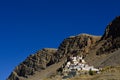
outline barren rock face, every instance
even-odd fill
[[[90,49],[96,42],[97,41],[102,37],[98,36],[94,36],[87,34],[81,34],[79,35],[70,37],[66,39],[61,43],[59,48],[58,49],[57,53],[59,57],[60,58],[67,55],[76,54],[87,54]]]
[[[119,48],[120,48],[120,16],[117,17],[108,25],[102,38],[101,37],[101,42],[105,42],[104,43],[101,48],[97,51],[97,54],[108,52],[112,52]]]
[[[8,80],[18,80],[16,79],[20,80],[18,79],[22,80],[22,78],[26,78],[30,76],[28,75],[34,75],[35,71],[40,71],[47,68],[47,66],[49,66],[53,64],[58,62],[59,61],[64,57],[68,58],[67,57],[68,55],[75,54],[84,54],[88,53],[88,52],[92,46],[97,42],[95,41],[97,41],[102,37],[96,36],[94,36],[86,34],[82,34],[72,37],[70,37],[66,39],[63,41],[57,51],[57,49],[52,49],[46,48],[39,51],[35,54],[31,55],[24,61],[18,66],[16,67],[9,77]]]
[[[39,51],[35,54],[31,55],[30,56],[26,58],[26,60],[21,63],[21,64],[16,67],[9,77],[8,80],[26,80],[31,74],[31,76],[35,75],[36,70],[37,71],[42,72],[41,70],[48,69],[48,66],[54,65],[55,63],[64,61],[61,65],[64,65],[65,61],[66,62],[66,58],[71,55],[81,55],[86,56],[86,61],[95,66],[97,66],[102,65],[103,67],[107,65],[120,65],[120,59],[118,59],[120,55],[120,36],[120,16],[118,17],[117,17],[108,25],[102,38],[99,36],[95,36],[87,34],[82,34],[75,36],[70,36],[70,37],[63,40],[63,41],[57,49],[46,48]],[[107,55],[101,55],[105,53],[110,53]],[[62,66],[57,65],[57,67],[59,67],[60,68]],[[118,48],[119,50],[117,50]],[[113,63],[113,59],[114,61]],[[117,52],[114,52],[115,51]],[[111,53],[113,54],[110,54]]]
[[[53,56],[56,52],[57,50],[56,49],[52,49],[46,48],[47,49],[43,49],[39,51],[35,54],[31,55],[24,61],[14,69],[14,70],[9,77],[8,80],[23,80],[19,77],[27,78],[29,75],[33,75],[35,71],[39,71],[44,69],[48,66],[53,64],[54,62],[54,56]]]
[[[110,38],[114,39],[118,37],[120,37],[120,31],[119,33],[120,29],[120,16],[117,17],[108,25],[102,38],[102,40],[104,40]]]

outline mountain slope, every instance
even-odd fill
[[[48,68],[50,66],[54,66],[55,63],[62,62],[64,59],[64,63],[60,63],[62,64],[57,66],[58,68],[58,70],[61,66],[62,65],[66,62],[66,58],[70,55],[75,54],[82,54],[86,55],[90,49],[101,37],[99,36],[94,36],[86,34],[81,34],[79,35],[70,37],[64,40],[59,47],[58,50],[54,49],[46,49],[46,48],[39,51],[35,54],[31,55],[24,61],[22,63],[16,67],[9,77],[8,80],[20,80],[18,79],[22,80],[26,80],[27,78],[31,79],[32,78],[28,78],[32,75],[37,75],[38,73],[41,74],[43,70]],[[51,71],[55,71],[54,69]],[[47,74],[46,72],[45,76]],[[40,75],[39,78],[41,78]]]
[[[109,66],[114,66],[113,63],[117,65],[120,65],[120,63],[117,62],[120,62],[119,58],[120,52],[119,47],[120,49],[120,16],[118,17],[116,17],[107,27],[104,34],[98,43],[96,43],[96,47],[95,45],[91,50],[90,52],[89,50],[89,55],[86,55],[89,57],[86,57],[87,62],[88,62],[92,65],[97,66],[95,67],[103,66],[101,67],[107,66],[108,63],[105,62],[109,62]],[[116,61],[113,60],[116,58],[116,60]],[[115,54],[116,56],[115,58]],[[110,62],[111,61],[113,62]]]
[[[120,49],[116,50],[115,52],[111,53],[111,56],[102,63],[101,63],[100,67],[103,66],[119,66],[120,64]]]
[[[80,34],[76,36],[72,36],[70,37],[65,39],[60,45],[57,52],[58,57],[60,58],[64,56],[66,57],[74,54],[78,55],[82,55],[80,54],[85,55],[86,55],[95,43],[100,40],[101,36],[95,36],[87,34]]]
[[[105,42],[104,43],[98,51],[97,54],[99,54],[99,52],[104,52],[102,53],[107,52],[111,52],[112,50],[112,52],[119,48],[120,48],[120,16],[119,16],[115,18],[107,27],[104,34],[101,39],[101,42]]]
[[[39,51],[35,54],[31,55],[24,61],[14,69],[14,70],[9,77],[8,80],[24,80],[24,78],[28,78],[30,75],[34,75],[36,71],[40,71],[46,69],[46,67],[53,64],[54,62],[54,56],[52,56],[56,53],[57,49],[46,48],[44,49],[43,49]]]
[[[31,55],[19,65],[17,66],[8,78],[7,80],[41,80],[44,78],[49,76],[53,74],[53,73],[56,74],[56,71],[63,68],[69,56],[74,55],[83,55],[83,56],[89,65],[92,65],[96,67],[114,66],[120,66],[120,29],[120,16],[118,16],[107,26],[104,34],[101,38],[101,36],[95,36],[87,34],[82,34],[74,36],[71,36],[63,40],[63,41],[58,48],[59,49],[55,49],[47,48],[43,49],[32,55]],[[44,71],[44,75],[43,73]]]

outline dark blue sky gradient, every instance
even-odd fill
[[[107,24],[113,20],[116,16],[120,15],[120,0],[13,0],[0,0],[0,80],[5,80],[14,68],[21,62],[29,55],[34,53],[38,50],[48,47],[53,48],[57,48],[64,38],[66,38],[72,35],[76,35],[82,33],[86,33],[96,35],[102,35]]]

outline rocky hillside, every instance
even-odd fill
[[[108,53],[112,51],[112,52],[119,48],[120,48],[120,16],[119,16],[115,18],[107,27],[104,34],[101,39],[101,42],[105,43],[101,46],[101,48],[97,51],[97,55],[98,54],[102,52],[103,53],[108,52]]]
[[[86,55],[95,43],[100,40],[101,37],[99,36],[95,36],[87,34],[80,34],[76,36],[70,36],[70,37],[65,39],[60,45],[58,49],[57,54],[58,58],[62,58],[63,56],[66,57],[74,54],[77,55],[82,55],[80,54]]]
[[[110,65],[115,66],[119,66],[120,64],[120,49],[116,50],[115,52],[111,53],[111,56],[103,62],[101,63],[100,67],[103,66],[112,66]]]
[[[48,48],[44,48],[46,49],[43,49],[39,51],[35,54],[30,55],[26,60],[21,63],[19,63],[21,64],[17,66],[11,74],[8,79],[9,80],[24,80],[22,79],[26,78],[31,75],[34,75],[35,71],[40,71],[44,69],[46,69],[46,67],[52,65],[54,62],[55,57],[53,55],[56,53],[57,49]]]
[[[75,36],[71,36],[63,40],[63,41],[57,49],[46,48],[41,50],[36,53],[31,55],[19,65],[17,66],[8,78],[7,80],[38,80],[43,78],[41,77],[43,76],[47,76],[49,74],[47,73],[52,73],[52,71],[56,71],[64,66],[63,64],[64,64],[70,55],[83,55],[85,59],[90,65],[94,65],[96,67],[114,66],[119,66],[120,64],[120,58],[119,60],[120,52],[120,16],[118,17],[116,17],[107,27],[103,36],[95,36],[87,34],[80,34]],[[37,79],[35,77],[36,75],[37,77]],[[44,73],[44,74],[42,73],[43,71]],[[30,77],[33,76],[34,76],[34,77]],[[43,75],[41,76],[39,75]]]
[[[114,66],[114,64],[119,65],[120,65],[120,63],[117,62],[120,62],[119,57],[120,49],[119,51],[120,47],[120,16],[117,17],[109,24],[105,30],[105,32],[103,36],[102,37],[99,42],[97,42],[95,46],[88,52],[91,54],[87,55],[86,59],[88,63],[89,62],[90,64],[98,67],[100,66],[104,67],[109,65],[108,64],[110,65],[108,66]],[[108,61],[109,63],[107,63]]]
[[[21,79],[23,80],[27,78],[32,75],[34,75],[36,71],[40,71],[47,68],[49,66],[55,63],[62,61],[62,58],[68,58],[66,57],[72,54],[82,54],[86,55],[90,49],[101,37],[99,36],[94,36],[87,34],[79,34],[81,35],[73,36],[72,36],[64,40],[60,45],[57,51],[57,49],[46,48],[39,51],[35,54],[31,55],[24,61],[14,69],[14,70],[9,77],[8,80],[15,80],[19,79],[17,80]]]

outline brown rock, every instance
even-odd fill
[[[101,39],[101,42],[105,43],[101,46],[101,48],[97,51],[97,55],[101,54],[101,52],[104,53],[108,52],[112,52],[119,48],[120,48],[120,16],[119,16],[115,18],[107,27],[104,34]]]
[[[21,77],[23,78],[27,78],[30,76],[28,75],[32,75],[36,72],[34,71],[40,71],[44,69],[48,66],[53,64],[54,62],[54,56],[53,56],[56,52],[57,50],[56,49],[46,48],[44,49],[43,49],[39,51],[35,54],[31,55],[24,61],[14,69],[14,70],[9,77],[8,80],[21,80],[20,76]]]
[[[30,76],[36,75],[36,72],[41,74],[43,77],[46,77],[48,73],[52,73],[52,71],[61,70],[64,68],[65,63],[67,60],[68,56],[73,55],[82,55],[86,56],[85,59],[90,65],[94,65],[96,67],[100,67],[100,64],[102,67],[107,66],[113,66],[120,65],[120,61],[119,57],[120,57],[120,37],[120,16],[118,17],[117,17],[108,25],[102,38],[99,36],[95,36],[87,34],[82,34],[75,36],[70,36],[70,37],[65,39],[60,45],[58,49],[59,50],[48,48],[46,48],[39,51],[35,54],[31,55],[24,61],[14,69],[14,70],[9,77],[8,80],[29,80]],[[45,76],[42,75],[44,73],[40,72],[43,71],[46,73]],[[39,75],[37,74],[37,79],[40,79]],[[59,64],[57,62],[61,63]],[[31,78],[30,80],[32,80]],[[36,80],[35,78],[34,80]]]
[[[99,36],[95,36],[87,34],[81,34],[79,35],[70,37],[66,39],[61,43],[59,48],[58,49],[57,53],[60,59],[61,58],[64,56],[67,56],[75,54],[81,55],[80,54],[86,55],[90,49],[101,37]]]

